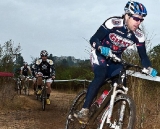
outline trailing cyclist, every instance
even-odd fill
[[[38,59],[35,64],[35,72],[37,79],[37,83],[38,89],[37,94],[40,95],[41,93],[42,80],[42,76],[47,76],[49,77],[46,82],[47,82],[47,96],[46,103],[49,104],[50,104],[50,99],[49,99],[51,91],[51,84],[53,81],[54,78],[55,80],[55,71],[54,62],[50,59],[48,59],[48,52],[46,50],[42,50],[40,53],[40,57],[42,57]]]
[[[23,88],[24,88],[24,82],[27,76],[30,76],[28,75],[32,76],[32,73],[30,67],[27,62],[24,62],[23,66],[21,67],[20,74],[21,79]]]
[[[134,44],[136,45],[141,62],[142,66],[147,69],[151,76],[153,76],[153,77],[157,75],[157,71],[156,70],[152,68],[151,63],[146,53],[145,41],[145,37],[142,30],[139,27],[144,18],[147,14],[147,11],[144,5],[138,2],[130,1],[129,0],[124,8],[125,12],[123,16],[119,17],[116,16],[108,18],[99,28],[94,35],[90,38],[90,43],[94,50],[92,50],[92,64],[94,72],[94,78],[90,84],[88,88],[85,101],[83,107],[79,112],[74,114],[75,117],[82,123],[86,123],[88,120],[89,109],[94,98],[97,94],[99,90],[106,78],[109,78],[119,74],[122,68],[122,64],[117,62],[115,62],[105,57],[109,57],[113,55],[114,53],[117,57],[121,58],[121,55],[126,48]]]

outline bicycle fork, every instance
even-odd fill
[[[124,91],[120,90],[116,90],[118,86],[119,85],[115,82],[113,85],[113,94],[111,96],[110,102],[109,106],[108,106],[103,114],[101,121],[100,127],[97,129],[102,129],[105,121],[106,119],[106,124],[111,128],[117,129],[121,129],[121,124],[123,120],[124,116],[125,109],[126,105],[126,103],[127,102],[123,101],[120,109],[120,116],[118,121],[119,121],[118,125],[117,127],[116,120],[112,123],[111,120],[113,109],[114,104],[115,100],[116,97],[118,93],[125,94],[127,94],[128,88],[123,86],[122,89],[123,87]]]

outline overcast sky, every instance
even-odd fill
[[[124,12],[124,7],[128,0],[65,0],[0,0],[0,43],[2,44],[7,41],[11,39],[14,41],[14,46],[17,46],[20,42],[22,49],[21,53],[23,57],[26,62],[31,63],[31,56],[38,57],[41,50],[46,49],[49,53],[51,53],[55,56],[73,56],[76,58],[85,59],[89,59],[89,54],[85,49],[89,50],[90,45],[85,39],[89,40],[103,22],[108,18],[112,16],[121,16]],[[159,17],[160,8],[159,10],[160,0],[154,0],[154,2],[150,0],[138,0],[142,3],[147,7],[148,14],[143,23],[149,36],[147,38],[152,38],[151,43],[152,41],[153,46],[160,44],[160,15]]]

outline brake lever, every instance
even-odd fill
[[[121,62],[122,60],[114,54],[111,54],[110,52],[110,58],[115,62]]]

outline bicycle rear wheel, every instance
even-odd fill
[[[76,98],[74,100],[69,112],[68,116],[67,117],[66,125],[65,129],[85,129],[86,125],[82,124],[80,124],[78,120],[74,117],[74,113],[81,110],[81,109],[83,105],[85,100],[86,94],[87,91],[85,90],[81,92],[76,96]]]
[[[113,129],[134,129],[135,124],[136,112],[135,104],[132,98],[127,95],[123,94],[118,95],[115,99],[115,103],[114,103],[112,115],[110,119],[111,119],[111,121],[112,125],[110,125]],[[102,115],[101,122],[99,129],[110,129],[111,127],[108,127],[109,125],[107,125],[103,123],[106,121],[104,116],[108,114],[107,110],[109,110],[109,106],[108,104],[106,112]],[[124,108],[124,104],[125,105],[125,109]],[[123,109],[124,109],[123,111],[122,109]]]

